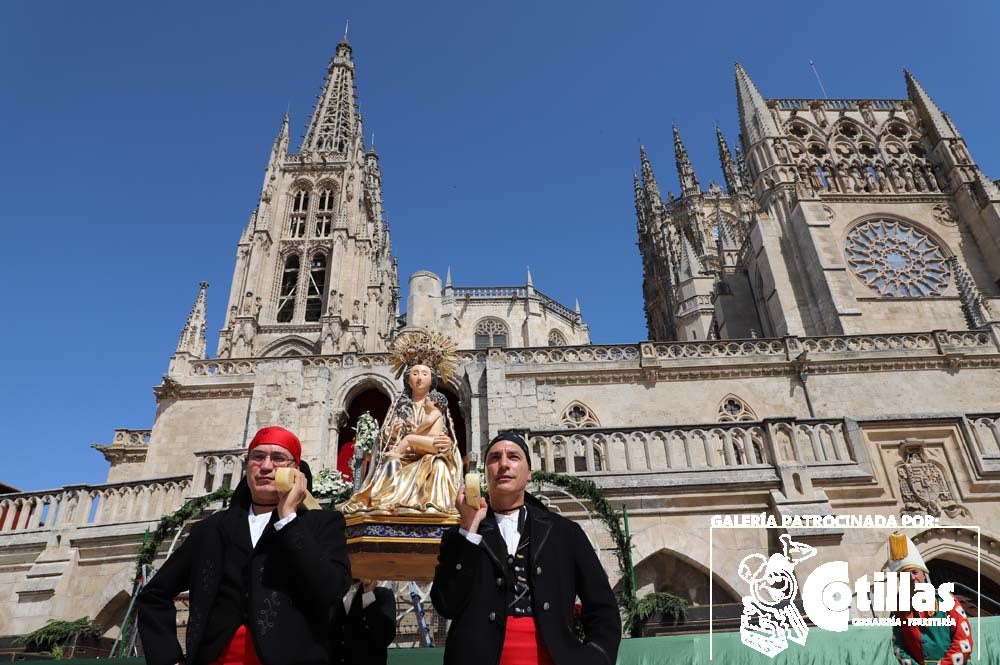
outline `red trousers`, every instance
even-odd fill
[[[506,631],[499,665],[554,665],[545,647],[538,636],[534,617],[519,617],[507,616]]]
[[[234,634],[222,655],[210,665],[261,665],[254,648],[252,637],[245,625],[241,625]]]

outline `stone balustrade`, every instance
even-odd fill
[[[677,316],[682,316],[697,309],[704,308],[712,308],[714,305],[712,295],[697,294],[680,302],[677,307]]]
[[[788,336],[780,338],[765,338],[679,342],[645,342],[629,344],[584,345],[564,347],[531,347],[504,350],[505,361],[512,364],[597,363],[633,361],[637,364],[651,362],[667,368],[672,360],[681,364],[687,359],[744,358],[751,362],[769,362],[814,361],[873,358],[927,356],[959,357],[969,355],[1000,353],[1000,348],[991,331],[949,331],[809,337]],[[258,365],[273,359],[257,358],[251,359],[191,360],[187,375],[195,377],[230,376],[252,376]],[[347,353],[336,355],[298,357],[306,365],[333,368],[387,368],[388,353],[363,354]],[[459,352],[460,363],[482,363],[488,358],[486,350],[463,350]]]
[[[857,110],[861,104],[867,104],[874,110],[889,110],[902,111],[907,100],[875,99],[871,100],[857,99],[826,99],[822,100],[810,99],[774,99],[773,103],[777,104],[778,108],[785,110],[809,110],[814,104],[825,110],[839,111],[848,110]]]
[[[190,490],[190,476],[177,477],[130,483],[69,486],[60,489],[0,495],[0,535],[30,531],[38,531],[160,519],[164,515],[174,511],[183,504]]]
[[[193,495],[199,495],[208,494],[222,488],[235,489],[244,473],[246,450],[241,448],[213,451],[205,451],[196,453],[197,460],[191,485]]]
[[[531,431],[529,439],[533,457],[539,460],[542,470],[576,475],[609,472],[669,472],[714,469],[773,467],[777,463],[816,465],[850,463],[855,461],[844,433],[844,422],[840,420],[769,420],[762,422],[736,422],[645,428],[590,428],[574,430]]]
[[[508,349],[505,353],[506,363],[523,364],[575,363],[632,361],[638,361],[640,354],[640,346],[636,344],[624,345],[592,345],[569,347],[543,347],[520,349]]]
[[[255,372],[259,359],[243,358],[235,358],[233,359],[215,359],[190,361],[188,372],[188,376],[251,376]]]
[[[748,340],[720,340],[700,342],[685,342],[651,343],[649,347],[654,358],[664,360],[690,358],[753,357],[786,359],[787,355],[787,349],[784,340],[770,339],[750,339]]]
[[[535,293],[540,299],[546,308],[560,315],[566,319],[572,321],[577,321],[581,319],[580,315],[576,312],[563,305],[553,298],[541,292],[536,290]]]
[[[529,297],[527,286],[464,286],[451,288],[452,298],[456,300],[498,300],[521,299]],[[536,289],[532,289],[534,295],[545,307],[571,321],[579,320],[579,315],[574,311]],[[446,289],[443,294],[447,293]]]
[[[525,286],[486,286],[482,287],[474,286],[469,286],[465,287],[454,287],[452,291],[455,300],[462,299],[476,300],[489,299],[500,299],[523,298],[527,295],[527,291]]]
[[[140,430],[124,429],[114,429],[113,445],[133,447],[140,446],[148,446],[151,438],[151,430],[147,429]]]
[[[303,357],[303,365],[308,366],[325,366],[332,369],[349,368],[374,368],[379,367],[384,368],[388,367],[388,353],[365,354],[347,353],[339,355],[319,356]]]

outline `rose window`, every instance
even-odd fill
[[[949,284],[950,272],[944,255],[938,244],[921,231],[908,224],[894,220],[876,219],[859,224],[847,235],[845,252],[847,261],[854,273],[871,288],[883,296],[916,297],[940,295]]]

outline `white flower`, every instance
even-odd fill
[[[366,410],[359,418],[355,431],[355,450],[360,449],[366,454],[371,454],[379,438],[379,434],[380,426],[376,419]]]
[[[345,480],[340,472],[336,469],[324,468],[314,476],[312,493],[317,497],[322,498],[332,498],[336,503],[345,500],[350,497],[353,492],[353,485]]]

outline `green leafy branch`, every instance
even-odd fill
[[[232,497],[233,490],[226,488],[221,488],[207,495],[191,499],[175,512],[162,518],[151,535],[148,530],[144,537],[143,543],[140,547],[136,564],[136,570],[135,579],[137,583],[142,578],[144,565],[151,565],[154,560],[163,541],[190,519],[198,515],[209,505],[217,501],[226,501]]]
[[[82,637],[97,638],[101,636],[105,630],[103,626],[87,617],[82,617],[73,621],[61,620],[51,620],[44,626],[32,632],[14,639],[13,644],[26,646],[31,651],[45,651],[54,653],[63,644],[74,638]]]
[[[630,554],[632,548],[631,537],[626,534],[622,524],[622,513],[613,508],[597,485],[591,481],[568,475],[535,470],[532,474],[532,482],[560,487],[578,499],[590,502],[597,516],[610,534],[615,545],[614,551],[623,585],[623,591],[617,595],[624,614],[624,629],[629,634],[637,636],[643,624],[652,614],[659,612],[679,620],[686,616],[687,602],[670,593],[651,593],[639,601],[636,590],[632,585],[632,570]]]

